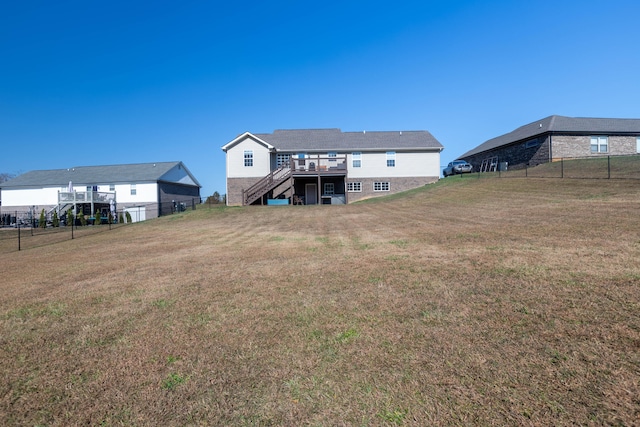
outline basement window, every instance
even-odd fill
[[[360,182],[348,182],[347,185],[347,191],[350,192],[362,192],[362,183]]]
[[[377,192],[384,191],[390,191],[390,183],[388,182],[374,182],[373,185],[373,190]]]
[[[334,183],[324,183],[324,189],[323,194],[326,195],[334,195],[335,193]]]

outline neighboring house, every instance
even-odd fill
[[[474,171],[484,171],[495,170],[501,166],[511,169],[522,168],[561,159],[584,157],[592,157],[612,155],[628,155],[640,153],[640,119],[584,118],[577,118],[554,115],[526,125],[508,133],[489,140],[462,155],[459,159],[465,160],[474,166]]]
[[[277,130],[270,134],[254,134],[246,132],[222,147],[226,155],[227,205],[273,204],[343,204],[366,198],[399,192],[437,181],[440,173],[440,154],[444,147],[427,131],[366,132],[343,132],[338,129],[320,129],[316,130]]]
[[[99,211],[103,216],[110,211],[130,211],[134,221],[153,218],[173,212],[178,203],[189,204],[200,202],[200,184],[181,161],[153,163],[99,166],[74,167],[66,169],[30,171],[0,185],[3,214],[32,211],[38,213],[44,208],[48,215],[56,209],[60,216],[70,208],[75,208],[76,212],[91,216]]]

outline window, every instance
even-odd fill
[[[373,186],[373,190],[376,191],[388,191],[390,190],[390,186],[389,182],[374,182]]]
[[[130,195],[136,195],[137,191],[136,188],[136,184],[131,184],[130,189]]]
[[[110,184],[109,186],[109,190],[110,192],[114,192],[115,190],[115,184]]]
[[[387,152],[386,155],[386,163],[387,167],[395,167],[395,163],[396,153],[394,152]]]
[[[348,182],[347,185],[347,191],[350,192],[361,192],[362,190],[362,183],[360,182]]]
[[[360,168],[362,164],[361,161],[362,157],[362,153],[360,152],[353,152],[352,155],[352,167],[356,168]]]
[[[525,142],[525,147],[526,149],[535,147],[539,145],[540,145],[540,140],[536,138]]]
[[[592,136],[591,139],[591,152],[594,153],[607,153],[608,151],[608,137],[606,136]]]
[[[328,152],[329,161],[332,162],[336,162],[337,160],[337,152]]]
[[[247,167],[252,167],[253,165],[253,151],[251,150],[245,150],[244,153],[244,166]]]
[[[326,195],[333,195],[335,191],[334,187],[334,183],[324,183],[324,189],[323,194]]]
[[[288,164],[290,160],[291,155],[289,154],[278,153],[276,156],[276,165],[278,168],[280,167]]]
[[[86,192],[91,192],[93,187],[89,185],[87,186],[86,187]]]

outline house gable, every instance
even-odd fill
[[[274,147],[251,134],[247,132],[222,148],[226,153],[227,178],[243,178],[262,177],[269,173],[271,169],[271,153],[274,149]]]

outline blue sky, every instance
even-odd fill
[[[344,131],[379,130],[428,130],[443,144],[442,165],[488,139],[550,115],[640,118],[640,73],[639,28],[640,4],[636,1],[494,1],[278,1],[216,2],[185,0],[144,2],[118,1],[3,1],[0,5],[0,172],[17,174],[33,170],[99,165],[182,160],[203,186],[202,196],[225,191],[225,162],[220,147],[245,131],[264,133],[277,129],[339,128]]]

